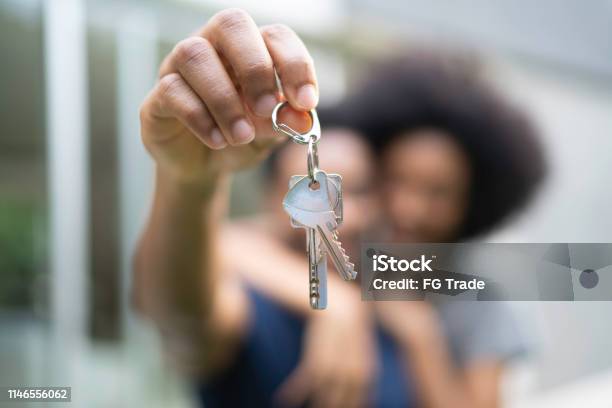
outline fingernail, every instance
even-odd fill
[[[224,138],[221,132],[218,128],[214,128],[211,132],[210,134],[211,144],[212,144],[211,148],[216,149],[220,149],[227,146],[227,143]]]
[[[254,109],[255,114],[262,117],[270,117],[274,108],[277,103],[277,98],[271,94],[267,94],[260,97],[256,102]]]
[[[306,84],[299,88],[297,95],[297,101],[298,105],[304,109],[308,109],[308,110],[313,108],[317,105],[318,99],[317,93],[315,87],[311,84]]]
[[[244,144],[250,142],[254,137],[254,131],[251,125],[244,119],[239,119],[241,120],[236,121],[232,127],[232,135],[235,143],[240,144]]]

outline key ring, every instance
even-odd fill
[[[291,138],[295,142],[299,144],[310,144],[312,139],[314,138],[314,144],[318,143],[321,136],[321,129],[317,114],[315,109],[313,109],[308,112],[312,121],[312,126],[310,130],[304,133],[300,133],[283,123],[278,123],[277,118],[279,110],[289,102],[285,101],[276,105],[272,113],[272,124],[275,131],[283,133]]]
[[[319,165],[317,145],[317,140],[314,135],[311,135],[310,141],[308,143],[307,163],[308,167],[308,175],[312,182],[316,181],[315,177],[315,173],[319,170]]]

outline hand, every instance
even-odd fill
[[[165,59],[160,69],[160,79],[141,106],[141,130],[143,142],[163,172],[183,182],[199,183],[211,180],[220,173],[234,170],[261,160],[275,143],[287,139],[274,134],[270,120],[272,109],[281,97],[275,81],[275,69],[282,82],[282,93],[294,110],[283,110],[281,120],[300,131],[309,129],[308,117],[304,112],[316,107],[318,99],[317,84],[312,60],[304,45],[295,33],[285,25],[272,25],[258,28],[247,13],[238,9],[228,9],[218,13],[194,36],[179,42]]]
[[[420,350],[422,346],[427,347],[439,342],[442,335],[438,316],[433,307],[427,301],[387,301],[375,302],[374,307],[378,322],[395,340],[401,346],[407,346],[411,348],[418,347]]]
[[[276,393],[281,406],[302,406],[307,400],[312,407],[358,407],[366,405],[371,383],[376,374],[376,354],[374,328],[367,305],[363,304],[358,296],[352,294],[345,299],[334,295],[334,306],[324,311],[316,311],[307,323],[304,339],[303,353],[298,366]]]

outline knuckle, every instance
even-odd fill
[[[194,106],[186,106],[183,111],[183,115],[186,121],[190,123],[197,123],[201,117],[201,110]]]
[[[149,120],[150,114],[149,104],[150,104],[149,98],[148,98],[140,105],[139,110],[139,115],[140,123],[143,124],[147,122]]]
[[[218,98],[211,102],[211,109],[215,111],[215,117],[219,117],[219,120],[227,124],[231,123],[236,120],[242,116],[235,103],[227,98]]]
[[[181,86],[182,80],[181,76],[177,73],[172,73],[162,77],[159,82],[158,87],[162,103],[165,103],[165,101],[171,100]]]
[[[146,125],[149,120],[150,116],[149,110],[147,105],[146,102],[142,104],[141,105],[139,109],[139,117],[140,123],[142,128]]]
[[[174,51],[178,64],[182,66],[188,65],[194,62],[205,62],[210,54],[211,46],[209,42],[205,39],[200,37],[190,37],[179,42],[175,47]]]
[[[222,30],[227,29],[234,29],[248,23],[251,18],[249,14],[244,10],[239,8],[231,8],[218,12],[213,18],[214,23]]]
[[[200,129],[202,131],[207,131],[209,127],[208,121],[206,119],[206,115],[202,108],[197,106],[186,106],[183,115],[184,115],[185,121],[189,123],[196,128]]]
[[[262,34],[267,38],[272,40],[277,39],[285,38],[289,35],[293,35],[293,30],[285,24],[276,23],[274,24],[268,25],[262,28]]]
[[[221,82],[217,84],[211,84],[208,89],[208,94],[205,102],[207,106],[211,111],[215,111],[216,114],[225,117],[232,116],[232,117],[242,111],[240,98],[236,91]]]
[[[171,62],[172,53],[169,53],[169,54],[165,56],[158,70],[158,78],[160,78],[164,76],[168,71],[171,65],[172,60]]]
[[[263,58],[253,61],[249,62],[237,75],[239,81],[242,82],[248,83],[252,80],[260,80],[269,74],[271,75],[273,71],[273,66],[271,61],[267,61]]]

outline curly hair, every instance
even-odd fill
[[[465,239],[488,232],[525,204],[545,175],[546,169],[543,151],[533,126],[526,116],[488,84],[482,77],[475,60],[462,56],[420,51],[387,61],[368,72],[368,77],[356,91],[335,108],[320,111],[322,124],[350,127],[364,134],[379,154],[399,136],[424,127],[438,128],[451,136],[466,153],[472,168],[472,176],[468,210],[457,240]]]

